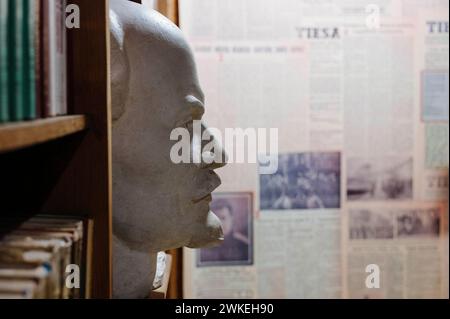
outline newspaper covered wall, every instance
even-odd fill
[[[190,298],[416,298],[444,297],[448,294],[448,228],[448,12],[448,1],[430,0],[353,1],[335,0],[316,2],[297,0],[270,1],[266,0],[180,0],[180,25],[193,49],[198,66],[201,84],[206,96],[206,120],[208,125],[224,132],[226,128],[278,128],[278,170],[272,175],[259,175],[258,163],[230,164],[220,170],[223,183],[214,196],[212,205],[226,225],[228,240],[223,247],[206,250],[186,250],[184,257],[184,295]],[[367,265],[377,264],[381,272],[380,289],[366,288]],[[401,234],[401,226],[411,232],[411,236]]]

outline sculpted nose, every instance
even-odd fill
[[[201,168],[205,168],[213,170],[223,167],[228,163],[228,157],[220,139],[216,138],[218,134],[214,134],[214,131],[218,131],[216,129],[208,128],[203,123],[202,130],[207,130],[207,136],[210,136],[210,140],[202,141],[202,159]],[[213,149],[207,146],[215,145]]]
[[[215,149],[214,152],[215,153],[207,151],[202,153],[202,168],[205,168],[213,170],[216,169],[223,167],[227,165],[228,157],[224,149],[220,145],[220,149]],[[216,158],[220,158],[219,162]]]

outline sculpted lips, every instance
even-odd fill
[[[207,200],[207,201],[211,201],[212,199],[211,194],[216,188],[220,186],[221,182],[220,177],[214,172],[210,170],[209,170],[206,176],[203,175],[200,177],[198,190],[192,199],[193,203],[198,203]]]
[[[208,202],[212,201],[212,196],[213,195],[209,194],[205,196],[204,197],[197,200],[193,200],[193,204],[194,202],[195,204],[203,201],[208,201]]]

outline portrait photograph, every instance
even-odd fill
[[[211,210],[221,221],[224,236],[224,240],[219,246],[211,248],[202,248],[197,251],[197,267],[214,266],[241,265],[253,265],[253,216],[252,193],[238,192],[240,193],[219,193],[213,194],[213,199],[210,206]]]

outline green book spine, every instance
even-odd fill
[[[19,121],[24,119],[24,85],[23,70],[24,66],[23,55],[24,44],[23,37],[23,28],[24,22],[23,11],[24,0],[9,0],[8,29],[8,47],[9,69],[9,87],[10,107],[9,111],[11,121]]]
[[[7,122],[9,119],[9,112],[8,77],[8,34],[7,30],[8,16],[8,0],[0,0],[0,123]]]
[[[23,106],[23,117],[28,120],[36,118],[36,92],[35,87],[36,83],[35,78],[35,42],[34,38],[35,34],[34,30],[35,26],[35,11],[36,0],[23,0],[23,24],[22,28],[23,36],[23,46],[22,50],[23,58],[22,57],[23,65],[23,91],[24,95]]]

